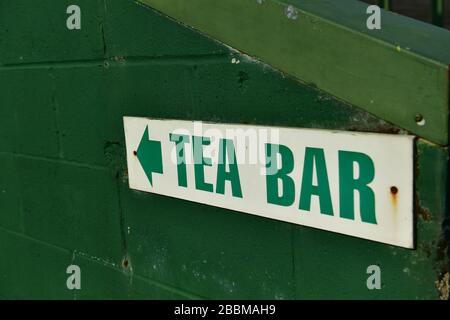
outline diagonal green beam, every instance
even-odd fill
[[[138,0],[143,3],[240,51],[255,57],[304,82],[313,84],[331,94],[430,141],[444,145],[448,144],[448,123],[449,89],[448,66],[450,62],[450,31],[382,10],[381,30],[369,30],[366,26],[367,15],[366,10],[368,5],[355,0],[285,0]]]

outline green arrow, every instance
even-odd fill
[[[149,135],[149,130],[147,126],[143,135],[140,142],[136,155],[141,165],[144,170],[147,177],[152,187],[153,186],[152,175],[153,172],[162,174],[163,170],[162,155],[161,142],[152,140],[150,140]]]

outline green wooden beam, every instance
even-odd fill
[[[450,31],[382,10],[381,30],[369,30],[366,25],[367,17],[367,4],[354,0],[289,0],[189,0],[139,0],[139,1],[240,51],[250,55],[306,83],[310,83],[331,94],[430,141],[444,145],[448,144],[448,125],[449,85],[448,66],[450,62]],[[155,32],[153,29],[142,32]]]

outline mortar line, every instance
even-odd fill
[[[121,271],[120,267],[114,267],[108,264],[102,264],[94,259],[89,255],[83,252],[72,249],[63,248],[58,246],[30,236],[25,234],[19,233],[15,231],[7,229],[1,226],[0,227],[0,231],[19,237],[23,238],[30,241],[37,243],[43,246],[49,247],[57,250],[65,252],[70,255],[73,256],[74,253],[90,261],[91,263],[100,264],[104,267],[120,272]],[[164,289],[168,291],[174,292],[192,299],[202,299],[202,297],[186,291],[181,290],[175,287],[156,280],[138,275],[134,275],[138,278],[144,281]],[[73,263],[73,257],[69,260]]]
[[[295,225],[291,225],[291,242],[292,262],[292,271],[293,291],[293,299],[297,299],[297,280],[295,276],[296,274],[296,266],[295,261],[296,255],[295,246],[295,230],[296,226]]]
[[[95,170],[107,171],[109,170],[107,166],[97,165],[84,163],[71,160],[66,160],[58,158],[47,158],[47,157],[31,155],[19,153],[9,152],[0,151],[0,155],[12,155],[15,157],[20,158],[31,159],[48,162],[58,163],[75,166],[82,168],[94,169]]]
[[[122,252],[124,259],[129,259],[128,254],[127,228],[122,202],[121,196],[120,179],[120,175],[118,171],[116,181],[117,196],[118,198],[119,220],[119,223],[121,235],[122,240],[121,241]]]
[[[114,56],[103,59],[98,59],[76,60],[51,62],[49,61],[35,62],[16,64],[17,63],[0,65],[0,70],[4,71],[13,70],[41,69],[52,68],[63,68],[86,67],[103,67],[105,60],[112,63],[116,62],[118,65],[125,64],[129,65],[134,64],[165,65],[176,64],[190,64],[213,63],[222,63],[228,60],[229,54],[227,53],[221,53],[219,54],[180,55],[153,56],[130,56],[126,57],[118,56]]]

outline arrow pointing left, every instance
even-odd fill
[[[152,173],[156,173],[163,174],[162,151],[161,146],[161,142],[152,140],[150,140],[149,134],[149,130],[148,126],[147,126],[139,144],[136,155],[149,181],[151,186],[153,186]]]

